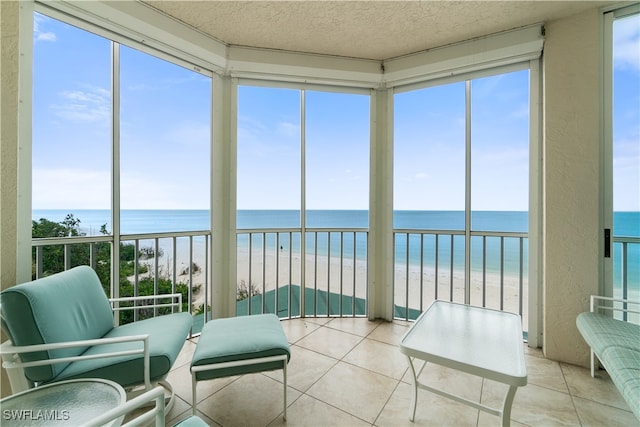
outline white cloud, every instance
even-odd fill
[[[110,93],[108,90],[98,87],[88,87],[87,90],[70,90],[64,91],[59,94],[60,100],[60,104],[52,105],[51,108],[58,117],[75,122],[92,122],[109,121],[111,116]]]
[[[110,172],[85,169],[62,168],[56,169],[33,169],[33,193],[32,197],[33,209],[109,209],[111,202],[110,197],[111,191]],[[150,177],[143,172],[122,173],[121,182],[121,205],[123,209],[207,209],[209,204],[209,195],[201,189],[208,187],[195,185],[192,181],[188,183],[189,177],[184,178],[174,175],[156,176]]]
[[[512,111],[511,110],[510,116],[513,118],[518,119],[529,118],[530,114],[530,108],[528,104],[522,104],[517,108]]]
[[[51,32],[45,32],[35,33],[34,31],[34,39],[36,42],[41,41],[46,41],[53,42],[57,41],[57,37],[55,33]]]
[[[42,15],[36,14],[34,16],[34,42],[43,41],[53,42],[57,41],[57,37],[55,33],[51,32],[43,31],[41,28],[41,24],[45,23],[51,19]]]
[[[121,176],[121,209],[209,209],[209,196],[204,189],[209,187],[205,185],[197,185],[191,177],[172,174],[161,174],[150,176],[143,172],[131,171],[133,172],[123,172]]]
[[[211,137],[210,125],[206,123],[200,123],[193,121],[195,122],[184,122],[177,124],[172,130],[168,132],[168,139],[175,144],[192,147],[198,147],[203,146],[208,150]]]
[[[288,137],[296,137],[300,135],[300,127],[298,124],[289,122],[280,122],[278,125],[278,132]]]
[[[53,169],[37,169],[33,169],[33,186],[32,201],[34,209],[107,209],[110,205],[110,173],[106,171],[67,168]]]
[[[616,21],[614,25],[614,68],[619,69],[631,69],[636,71],[640,71],[640,15],[634,15],[634,16]]]
[[[237,130],[238,146],[239,153],[243,153],[243,155],[247,155],[259,157],[265,157],[272,149],[266,141],[271,137],[268,136],[268,130],[264,123],[257,119],[247,116],[241,116],[238,117],[238,126]]]
[[[636,211],[640,210],[640,147],[637,133],[632,133],[625,138],[621,138],[615,142],[613,165],[613,197],[614,211]]]
[[[138,83],[136,84],[132,84],[128,86],[127,86],[126,90],[129,92],[144,92],[155,91],[159,88],[146,83]]]
[[[414,175],[414,178],[417,180],[423,180],[428,178],[429,176],[428,174],[423,172],[419,172]]]
[[[344,172],[344,178],[345,180],[356,181],[360,181],[363,177],[362,175],[351,169],[346,169]]]
[[[473,81],[472,86],[472,90],[474,95],[480,97],[495,97],[498,89],[505,76],[504,74],[498,74],[498,75],[477,79]]]
[[[489,171],[497,167],[502,167],[502,165],[518,165],[515,170],[518,170],[522,167],[528,167],[528,160],[529,156],[528,147],[522,148],[524,144],[516,144],[516,147],[488,147],[473,158],[472,159],[472,166],[479,166],[484,170]]]
[[[266,130],[266,128],[262,121],[250,116],[244,115],[239,115],[238,120],[238,126],[239,130],[243,130],[250,134],[253,133],[262,132]]]

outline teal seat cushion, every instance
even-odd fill
[[[0,294],[3,322],[3,327],[14,345],[20,346],[100,338],[109,332],[113,327],[113,314],[106,295],[95,271],[87,266],[80,266],[69,270],[30,282],[8,288]],[[28,379],[35,382],[44,382],[52,380],[68,366],[67,362],[48,366],[25,368],[25,374]],[[76,356],[86,351],[87,347],[73,348],[26,354],[20,356],[24,362],[53,358]]]
[[[607,371],[614,384],[636,416],[640,419],[640,325],[615,319],[607,315],[590,312],[578,314],[576,324],[581,334]]]
[[[207,322],[203,328],[195,351],[192,360],[191,367],[227,362],[246,360],[272,356],[286,355],[288,363],[290,356],[290,347],[277,315],[272,314],[257,315],[218,319]],[[279,361],[262,363],[196,372],[196,381],[205,380],[229,376],[280,369],[284,368],[283,363]]]
[[[103,338],[122,337],[136,335],[149,335],[150,358],[150,373],[151,381],[161,380],[167,375],[181,350],[185,342],[192,324],[192,316],[188,313],[173,313],[131,323],[112,329]],[[131,355],[72,362],[54,381],[92,377],[107,378],[117,382],[124,387],[141,384],[143,380],[143,360],[141,355]],[[87,350],[83,355],[93,355],[116,351],[123,351],[142,348],[142,342],[123,343],[95,346]]]
[[[587,343],[597,355],[601,355],[608,347],[620,347],[640,351],[640,325],[635,324],[614,319],[612,317],[602,314],[590,312],[579,313],[575,323]]]
[[[640,420],[640,351],[622,347],[609,347],[598,357],[601,361],[615,385],[638,419]],[[632,337],[640,341],[640,334]]]

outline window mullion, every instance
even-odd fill
[[[111,45],[111,62],[112,66],[111,75],[111,145],[112,149],[111,160],[111,218],[113,239],[111,255],[111,295],[114,299],[119,297],[119,282],[120,234],[120,142],[120,45],[112,40]]]
[[[603,106],[602,111],[603,118],[601,153],[600,157],[603,174],[602,211],[602,219],[603,223],[601,227],[602,241],[604,241],[604,228],[613,229],[613,23],[615,19],[615,12],[603,14],[604,23],[603,38],[603,72],[602,99]],[[603,258],[601,273],[599,295],[613,297],[613,258]]]
[[[301,279],[300,302],[300,316],[305,318],[305,309],[306,305],[305,301],[306,287],[306,198],[306,107],[306,92],[303,88],[300,92],[300,123],[301,181],[301,195],[300,216],[301,234],[300,238],[301,264],[300,269]]]
[[[471,164],[471,81],[466,79],[465,84],[465,242],[464,240],[465,248],[464,252],[465,254],[465,304],[470,304],[470,291],[471,261],[470,263],[471,251],[471,193],[472,187]]]

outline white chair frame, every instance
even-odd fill
[[[136,335],[132,336],[113,338],[103,338],[24,346],[14,346],[9,340],[0,345],[0,354],[3,360],[2,366],[7,370],[12,390],[14,394],[39,385],[29,383],[24,374],[24,368],[36,366],[43,366],[82,360],[97,359],[142,353],[144,366],[144,390],[148,391],[152,389],[150,378],[150,364],[148,335]],[[92,346],[139,341],[144,345],[140,349],[106,353],[98,355],[64,357],[23,363],[18,354],[67,348]],[[177,307],[178,311],[182,312],[182,293],[177,293],[170,294],[130,297],[125,297],[109,299],[114,313],[114,322],[119,311],[147,308]],[[175,394],[172,387],[168,382],[161,380],[157,382],[170,392],[169,401],[166,405],[166,412],[170,411],[175,399]],[[129,307],[119,307],[119,302],[133,302],[153,299],[153,304],[140,305]],[[158,299],[172,298],[172,302],[158,304]]]
[[[603,310],[614,312],[619,312],[640,314],[640,311],[627,308],[627,304],[640,305],[640,301],[634,301],[627,299],[616,298],[592,295],[590,297],[590,312],[594,313]],[[595,377],[596,356],[590,346],[590,364],[591,376]],[[614,307],[611,303],[614,303],[617,302],[624,304],[622,308],[618,307]],[[610,304],[604,305],[609,302]]]

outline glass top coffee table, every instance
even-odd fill
[[[413,388],[409,420],[414,421],[417,402],[417,392],[420,388],[471,406],[475,408],[501,417],[503,426],[509,426],[511,409],[517,387],[527,385],[527,374],[524,355],[521,319],[519,315],[495,310],[436,300],[416,321],[402,339],[399,350],[407,356],[413,379]],[[506,384],[509,386],[501,409],[495,409],[420,383],[418,379],[428,361],[443,366]],[[413,359],[425,360],[426,364],[416,374]]]
[[[4,427],[15,426],[80,426],[113,408],[126,402],[126,391],[118,384],[112,381],[101,379],[77,379],[48,384],[6,397],[0,401],[2,411],[0,424]],[[118,425],[122,422],[122,418],[114,421],[113,425]]]

